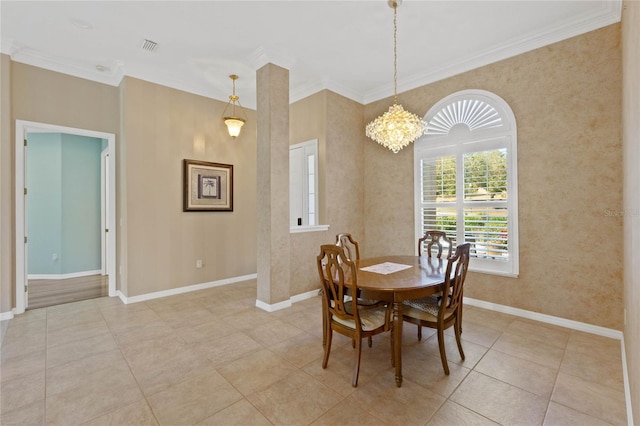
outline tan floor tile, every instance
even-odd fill
[[[149,426],[156,426],[158,424],[149,406],[145,400],[140,400],[134,403],[118,409],[104,415],[98,417],[88,422],[83,424],[83,426],[118,426],[122,425]]]
[[[476,371],[510,384],[519,388],[549,399],[554,386],[557,374],[557,370],[500,352],[491,349],[478,364],[475,369]]]
[[[103,320],[86,323],[80,322],[63,328],[59,328],[52,330],[48,330],[47,335],[47,347],[50,348],[56,346],[62,345],[81,340],[98,336],[108,335],[110,332],[104,320]]]
[[[466,341],[480,345],[488,348],[491,347],[500,336],[501,332],[492,328],[487,327],[483,325],[479,325],[473,322],[467,322],[463,320],[462,328],[463,327],[462,339]],[[454,336],[454,330],[452,326],[444,332],[450,336]]]
[[[376,340],[371,348],[369,348],[365,339],[362,340],[361,358],[358,383],[366,382],[381,372],[392,368],[391,361],[391,357],[390,342],[384,343]],[[343,344],[336,348],[332,343],[332,346],[329,359],[327,366],[327,370],[334,371],[348,379],[350,384],[355,366],[356,351],[352,346],[351,341],[344,339]],[[320,355],[319,362],[322,363],[323,351]]]
[[[551,400],[558,403],[594,417],[601,419],[614,425],[623,426],[627,424],[626,413],[626,403],[623,389],[615,389],[600,385],[568,374],[560,373],[557,380],[552,396]]]
[[[276,382],[290,375],[297,370],[295,366],[287,361],[283,358],[266,349],[252,352],[232,362],[230,362],[216,368],[225,378],[245,396],[267,388]]]
[[[97,305],[92,300],[90,304],[83,302],[77,302],[64,305],[60,305],[47,308],[47,331],[51,332],[51,331],[72,326],[79,323],[86,323],[103,321],[103,317],[101,312]],[[63,307],[66,309],[61,309],[55,310],[59,307]]]
[[[218,319],[218,317],[214,315],[208,310],[198,305],[194,307],[186,308],[158,309],[159,308],[151,308],[157,313],[159,317],[174,329],[188,328],[197,326]]]
[[[141,399],[143,396],[124,359],[118,351],[112,351],[85,358],[47,370],[46,396],[46,420],[48,424],[76,424],[85,422]]]
[[[220,339],[213,341],[211,347],[207,348],[207,358],[211,361],[214,366],[220,366],[233,361],[249,353],[263,349],[263,346],[243,333],[241,332],[235,332]]]
[[[0,321],[0,348],[1,348],[4,341],[4,339],[6,335],[10,321],[8,320],[2,320],[4,321]]]
[[[456,363],[470,369],[476,365],[488,350],[488,348],[465,340],[463,336],[461,340],[463,349],[465,356],[465,360],[462,360],[456,342],[455,337],[447,334],[444,335],[445,343],[445,350],[448,363]],[[425,341],[421,348],[424,350],[425,356],[436,356],[440,358],[439,344],[438,342],[437,335],[433,335]]]
[[[10,381],[23,376],[26,376],[38,371],[44,371],[46,359],[46,350],[42,350],[29,353],[12,356],[5,356],[4,353],[0,354],[0,382]]]
[[[44,412],[45,414],[45,400],[43,399],[17,409],[9,411],[0,411],[0,424],[4,426],[22,426],[41,425],[45,425]]]
[[[45,395],[45,375],[44,370],[40,370],[28,375],[23,376],[13,380],[2,382],[0,388],[0,412],[7,412],[19,409],[39,401],[44,403]]]
[[[326,369],[322,369],[322,355],[320,357],[304,366],[303,371],[312,376],[317,380],[336,392],[343,396],[351,395],[356,389],[351,385],[353,370],[353,366],[341,363],[332,363],[331,361]],[[363,375],[362,366],[361,367],[359,382],[360,386],[373,376]]]
[[[593,426],[611,426],[611,424],[604,421],[556,403],[551,401],[543,425],[546,426],[563,426],[570,425]]]
[[[52,347],[47,350],[47,368],[49,368],[69,362],[78,360],[98,353],[111,351],[118,348],[111,334],[101,334],[86,339],[75,341],[62,345]]]
[[[255,426],[271,426],[272,424],[250,403],[245,399],[243,399],[209,417],[201,422],[197,423],[197,426],[216,426],[220,425],[231,426],[244,426],[248,425]]]
[[[5,357],[12,357],[37,351],[45,350],[46,346],[46,332],[43,327],[36,330],[27,330],[24,334],[20,335],[12,330],[12,333],[6,337],[2,347],[0,350]]]
[[[571,330],[564,328],[523,319],[516,319],[510,323],[508,327],[504,331],[504,333],[517,335],[526,337],[532,340],[536,341],[562,349],[566,348],[571,332]]]
[[[620,359],[621,346],[620,341],[616,339],[606,337],[578,331],[572,331],[567,346],[568,349],[574,349],[580,352],[587,353],[591,353],[595,352],[601,355],[614,357],[616,356]]]
[[[623,389],[624,385],[621,354],[605,350],[593,350],[589,352],[584,352],[572,346],[567,349],[560,368],[561,372],[582,378],[588,381],[598,383],[605,386]]]
[[[149,340],[136,347],[128,347],[123,350],[133,373],[146,396],[153,394],[175,384],[198,375],[202,371],[210,367],[211,363],[204,355],[190,349],[188,345],[180,341],[176,341],[171,337],[154,340]]]
[[[273,423],[283,425],[308,424],[321,416],[334,406],[339,403],[342,398],[336,393],[304,372],[296,371],[265,389],[255,392],[246,398]]]
[[[425,426],[459,426],[463,425],[484,426],[497,426],[498,424],[462,406],[447,400],[443,405],[429,421]]]
[[[242,395],[235,390],[222,376],[212,369],[202,370],[200,375],[175,385],[147,398],[161,425],[190,425],[201,421],[242,399]]]
[[[130,346],[135,346],[140,344],[145,341],[160,339],[172,336],[177,340],[181,340],[180,338],[181,334],[177,334],[175,330],[159,319],[156,321],[147,323],[137,327],[120,329],[119,331],[111,331],[119,345],[123,348]]]
[[[426,388],[446,398],[450,396],[451,394],[464,379],[468,375],[471,370],[456,363],[448,363],[450,371],[449,375],[445,375],[439,355],[415,356],[404,355],[403,359],[402,368],[403,378],[409,380]]]
[[[500,331],[505,331],[508,327],[517,317],[510,315],[485,309],[479,308],[465,304],[463,310],[463,334],[464,332],[465,325],[471,322],[483,327],[489,328]]]
[[[348,426],[379,426],[394,423],[387,423],[381,419],[369,413],[356,404],[353,396],[345,399],[337,405],[332,408],[311,424],[314,426],[331,426],[335,425]]]
[[[498,423],[512,425],[540,425],[544,418],[548,400],[508,384],[476,372],[471,372],[458,388],[452,395],[450,400]]]
[[[255,327],[265,325],[278,319],[269,313],[255,307],[247,310],[231,314],[225,317],[226,321],[233,325],[234,328],[243,331],[253,330]]]
[[[94,299],[94,300],[96,304],[99,309],[108,308],[114,306],[119,306],[124,305],[124,303],[119,297],[115,296],[114,297],[104,296],[106,297],[102,297]]]
[[[270,350],[286,359],[296,366],[301,368],[310,362],[323,356],[322,342],[320,338],[306,333],[301,333],[301,334],[270,347]]]
[[[219,340],[237,331],[228,322],[218,319],[216,319],[211,321],[191,327],[181,329],[179,332],[181,338],[186,342],[200,349],[204,352],[209,352],[213,345],[216,345]]]
[[[394,370],[390,370],[360,385],[353,394],[353,400],[362,408],[374,416],[380,418],[388,424],[417,425],[423,425],[439,408],[444,403],[445,398],[418,385],[406,379],[400,388],[396,387]]]
[[[564,353],[564,349],[554,346],[546,344],[535,339],[519,335],[504,333],[493,346],[492,349],[498,351],[529,361],[554,369],[558,369],[562,360]]]
[[[151,309],[147,307],[142,303],[134,304],[110,307],[102,310],[105,319],[110,329],[115,333],[117,333],[132,329],[161,320],[161,318]]]
[[[254,328],[245,331],[246,334],[254,340],[263,345],[269,347],[287,340],[304,334],[305,332],[299,328],[282,321],[276,319],[264,324],[256,324]]]

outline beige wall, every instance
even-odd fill
[[[15,271],[14,230],[15,226],[13,218],[15,206],[13,193],[14,177],[14,144],[15,120],[23,120],[92,130],[116,134],[118,140],[119,121],[117,88],[11,61],[7,56],[2,55],[2,127],[0,147],[2,165],[0,195],[3,204],[0,213],[0,228],[3,232],[0,247],[2,255],[1,265],[0,312],[5,312],[15,305],[14,287]],[[11,95],[6,95],[8,86]]]
[[[122,101],[124,139],[120,153],[122,182],[126,183],[120,207],[122,227],[120,246],[126,249],[120,264],[124,271],[122,285],[126,287],[128,297],[190,285],[237,277],[256,273],[256,116],[254,111],[247,110],[248,120],[239,137],[234,140],[229,137],[221,118],[225,103],[136,79],[125,77]],[[182,164],[183,158],[234,165],[234,212],[182,212]],[[196,269],[197,259],[203,260],[204,268]]]
[[[634,424],[640,425],[640,266],[637,255],[640,251],[640,170],[638,166],[640,162],[640,3],[628,0],[624,5],[622,20],[623,68],[623,133],[624,155],[624,195],[625,199],[624,210],[624,263],[625,267],[624,282],[624,304],[627,314],[627,322],[624,328],[625,351],[626,355]]]
[[[619,307],[622,302],[622,218],[613,213],[622,211],[621,74],[620,24],[617,24],[401,94],[400,101],[407,109],[422,116],[440,99],[459,90],[472,89],[488,90],[505,99],[515,113],[518,129],[520,276],[516,279],[476,273],[470,274],[464,296],[614,329],[622,330],[622,314]],[[365,147],[365,230],[367,234],[367,256],[388,252],[410,254],[415,252],[413,184],[413,153],[411,147],[395,155],[371,141]],[[388,108],[390,99],[365,106],[365,117],[367,122]],[[385,179],[378,179],[380,170],[384,170]]]
[[[13,271],[14,253],[13,200],[13,161],[14,153],[11,126],[11,97],[10,93],[11,83],[11,65],[9,56],[0,53],[0,313],[5,313],[10,311],[14,303],[13,286],[14,276]]]
[[[320,288],[315,260],[321,244],[334,243],[336,233],[349,232],[363,245],[365,237],[362,215],[364,199],[363,180],[364,160],[363,155],[364,139],[363,130],[364,126],[362,105],[327,90],[324,90],[291,105],[290,122],[292,144],[318,138],[319,162],[320,223],[329,225],[328,231],[291,234],[291,296],[300,294]]]

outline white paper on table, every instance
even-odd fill
[[[385,262],[380,264],[372,265],[367,267],[359,268],[363,271],[372,272],[385,275],[400,271],[406,269],[411,268],[411,265],[400,264],[389,262]]]

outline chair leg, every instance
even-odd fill
[[[323,302],[322,311],[323,309],[323,319],[322,323],[323,331],[323,336],[322,343],[323,347],[326,347],[327,337],[327,324],[328,326],[326,311],[326,307]]]
[[[332,340],[332,330],[329,325],[326,329],[326,333],[327,337],[326,340],[326,344],[324,348],[324,356],[323,360],[322,367],[324,370],[326,368],[328,363]]]
[[[419,342],[420,340],[421,342],[422,336],[422,327],[419,323],[417,326],[418,330],[417,334]]]
[[[353,387],[357,387],[360,366],[361,356],[361,351],[362,339],[358,338],[357,340],[356,338],[356,357],[353,376],[352,385]]]
[[[457,322],[454,325],[454,330],[457,344],[460,355],[462,360],[465,360],[465,356],[461,343],[461,334],[462,330],[461,329],[461,325],[459,321],[455,321]]]
[[[372,338],[370,335],[368,338],[368,347],[371,348],[372,346]]]
[[[447,361],[444,342],[444,331],[442,328],[438,328],[438,330],[437,334],[440,353],[442,364],[446,375],[449,375],[450,373]]]
[[[394,344],[394,340],[393,327],[391,327],[390,334],[390,339],[391,359],[391,366],[394,367],[395,367],[395,359]]]

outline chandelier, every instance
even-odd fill
[[[385,113],[366,125],[365,132],[367,136],[393,152],[395,154],[425,133],[427,125],[416,115],[406,110],[398,103],[397,96],[397,7],[401,4],[401,0],[389,0],[388,5],[393,8],[394,13],[394,104]]]
[[[229,101],[223,113],[223,120],[227,126],[229,134],[234,139],[239,135],[242,127],[246,121],[246,114],[239,101],[239,97],[235,93],[235,82],[239,77],[235,74],[229,76],[233,82],[233,90],[232,95],[229,96]],[[236,103],[244,117],[240,117],[236,112]],[[231,114],[227,116],[227,111],[231,106]]]

